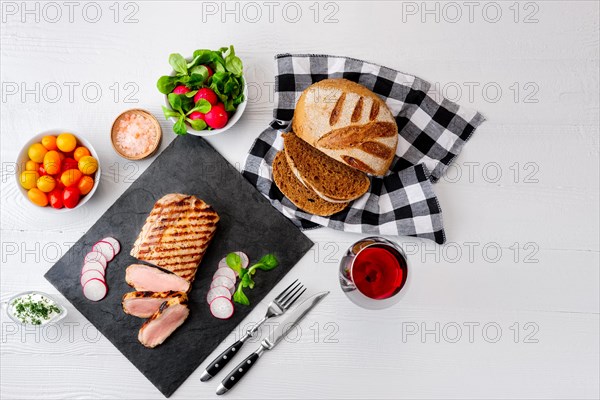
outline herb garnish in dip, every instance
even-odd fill
[[[35,293],[23,295],[12,300],[10,304],[11,310],[11,314],[20,321],[25,324],[37,325],[41,325],[46,323],[62,313],[62,311],[55,302],[41,294]]]

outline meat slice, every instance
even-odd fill
[[[153,267],[141,264],[133,264],[126,268],[126,282],[138,291],[164,292],[171,291],[175,291],[188,292],[190,288],[190,282],[172,273]]]
[[[172,298],[179,297],[187,301],[187,294],[184,292],[172,291],[162,292],[140,291],[136,291],[134,292],[127,293],[123,296],[122,303],[122,307],[124,312],[130,315],[142,318],[149,318],[157,311],[164,302]]]
[[[170,299],[163,303],[157,311],[143,324],[139,331],[138,340],[146,347],[153,348],[161,344],[185,321],[189,314],[189,309],[187,304],[187,300],[182,297],[176,297]]]
[[[219,216],[208,204],[194,196],[182,194],[167,194],[156,202],[131,250],[131,256],[168,270],[191,282],[193,281],[198,266],[207,249],[215,233]]]

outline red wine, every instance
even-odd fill
[[[400,291],[406,281],[407,271],[406,261],[398,252],[386,246],[376,246],[368,247],[359,252],[353,263],[352,270],[352,279],[358,290],[368,297],[375,299],[383,299],[391,297]]]

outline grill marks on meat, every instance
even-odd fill
[[[153,348],[161,344],[187,319],[189,312],[187,297],[180,296],[169,299],[161,304],[159,308],[141,327],[138,334],[138,340],[146,347]]]
[[[122,308],[124,312],[130,315],[141,318],[150,318],[155,312],[159,310],[160,306],[166,301],[173,298],[180,297],[183,301],[188,299],[186,292],[171,291],[163,292],[139,291],[126,293],[123,297],[122,302]]]
[[[191,283],[194,279],[197,268],[216,230],[216,225],[219,220],[218,214],[207,204],[194,196],[181,194],[168,194],[157,201],[138,237],[131,252],[132,256],[171,271]]]
[[[122,301],[123,312],[141,318],[148,318],[139,330],[138,337],[139,342],[150,349],[163,343],[187,318],[189,314],[187,291],[189,291],[197,269],[214,235],[219,218],[218,214],[207,204],[194,196],[174,193],[165,195],[156,202],[131,250],[131,256],[152,264],[158,267],[132,263],[126,270],[126,282],[137,290],[124,295]]]

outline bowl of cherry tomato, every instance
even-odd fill
[[[91,198],[98,186],[101,172],[97,153],[87,140],[68,131],[56,130],[51,130],[36,135],[26,143],[18,155],[16,179],[20,190],[30,203],[53,212],[64,212],[81,207]]]

